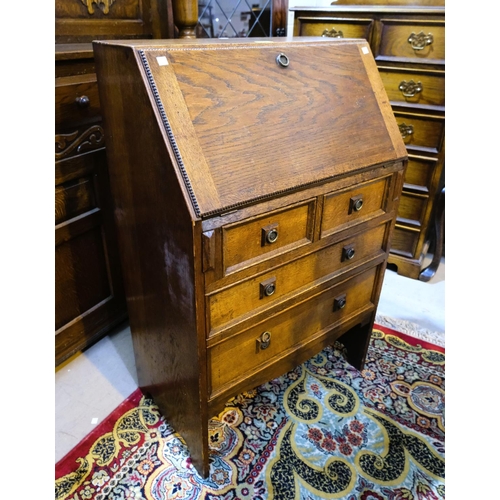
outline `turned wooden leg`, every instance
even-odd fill
[[[438,199],[435,209],[434,222],[435,241],[433,258],[430,264],[420,273],[419,278],[420,281],[427,282],[434,276],[441,261],[444,237],[444,224],[445,202],[445,187],[443,187]]]
[[[198,0],[173,0],[172,4],[174,17],[174,22],[179,31],[179,38],[196,38],[196,31],[195,31],[198,20]]]

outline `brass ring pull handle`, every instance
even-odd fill
[[[323,32],[321,36],[324,37],[340,38],[344,38],[343,32],[341,30],[337,30],[334,28],[329,29],[331,30],[325,29]]]
[[[432,44],[434,40],[431,33],[426,34],[422,31],[416,35],[413,31],[407,41],[415,51],[423,50],[427,46]]]
[[[416,83],[412,80],[411,80],[407,82],[406,81],[402,81],[399,86],[399,89],[405,97],[413,97],[418,93],[422,92],[423,88],[423,87],[420,81]]]
[[[264,295],[266,296],[270,296],[274,294],[276,289],[276,285],[273,283],[269,284],[264,288]]]
[[[261,228],[261,245],[264,246],[270,244],[274,244],[278,240],[279,232],[279,223],[273,223]]]
[[[270,278],[265,280],[260,283],[260,299],[271,296],[276,292],[276,277],[274,276]]]
[[[90,104],[90,100],[88,96],[84,95],[81,96],[76,98],[75,101],[79,106],[79,107],[84,108],[88,107]]]
[[[271,340],[271,332],[265,330],[257,340],[258,347],[263,350],[269,347]]]
[[[343,247],[342,254],[342,261],[351,260],[354,258],[355,254],[355,250],[354,245],[348,245]]]
[[[342,294],[334,299],[333,312],[344,309],[346,306],[346,294]]]
[[[288,67],[290,62],[288,56],[285,55],[287,54],[281,53],[276,57],[276,63],[282,67]]]
[[[349,208],[349,212],[348,213],[350,214],[354,212],[359,212],[362,208],[364,203],[363,199],[363,195],[358,195],[350,198]]]
[[[414,134],[414,130],[413,125],[406,125],[405,123],[401,123],[400,125],[399,123],[399,128],[402,138],[404,139],[409,136]]]
[[[279,234],[277,229],[273,229],[269,231],[266,236],[266,241],[271,244],[276,242],[278,238]]]

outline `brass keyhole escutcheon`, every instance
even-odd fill
[[[262,350],[268,348],[270,344],[271,340],[271,332],[265,330],[257,340],[258,345]]]
[[[287,54],[281,53],[276,57],[276,61],[279,66],[284,67],[288,67],[290,62],[288,56],[285,55]]]

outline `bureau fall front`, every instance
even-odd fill
[[[209,469],[208,421],[232,397],[292,369],[340,337],[347,349],[350,363],[359,368],[363,365],[380,292],[407,161],[406,151],[368,43],[358,40],[332,40],[304,37],[268,39],[129,41],[94,42],[94,52],[105,125],[110,178],[122,268],[140,388],[150,393],[170,424],[185,438],[195,465],[206,477]]]

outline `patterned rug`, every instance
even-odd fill
[[[361,373],[345,361],[343,345],[337,343],[286,374],[229,401],[224,410],[210,422],[211,464],[209,479],[202,479],[192,465],[185,443],[160,415],[153,401],[137,390],[56,466],[55,499],[60,499],[236,500],[292,499],[311,500],[331,498],[353,500],[437,500],[445,498],[444,477],[445,470],[444,447],[445,412],[444,407],[444,348],[376,324],[373,331],[365,367]]]

